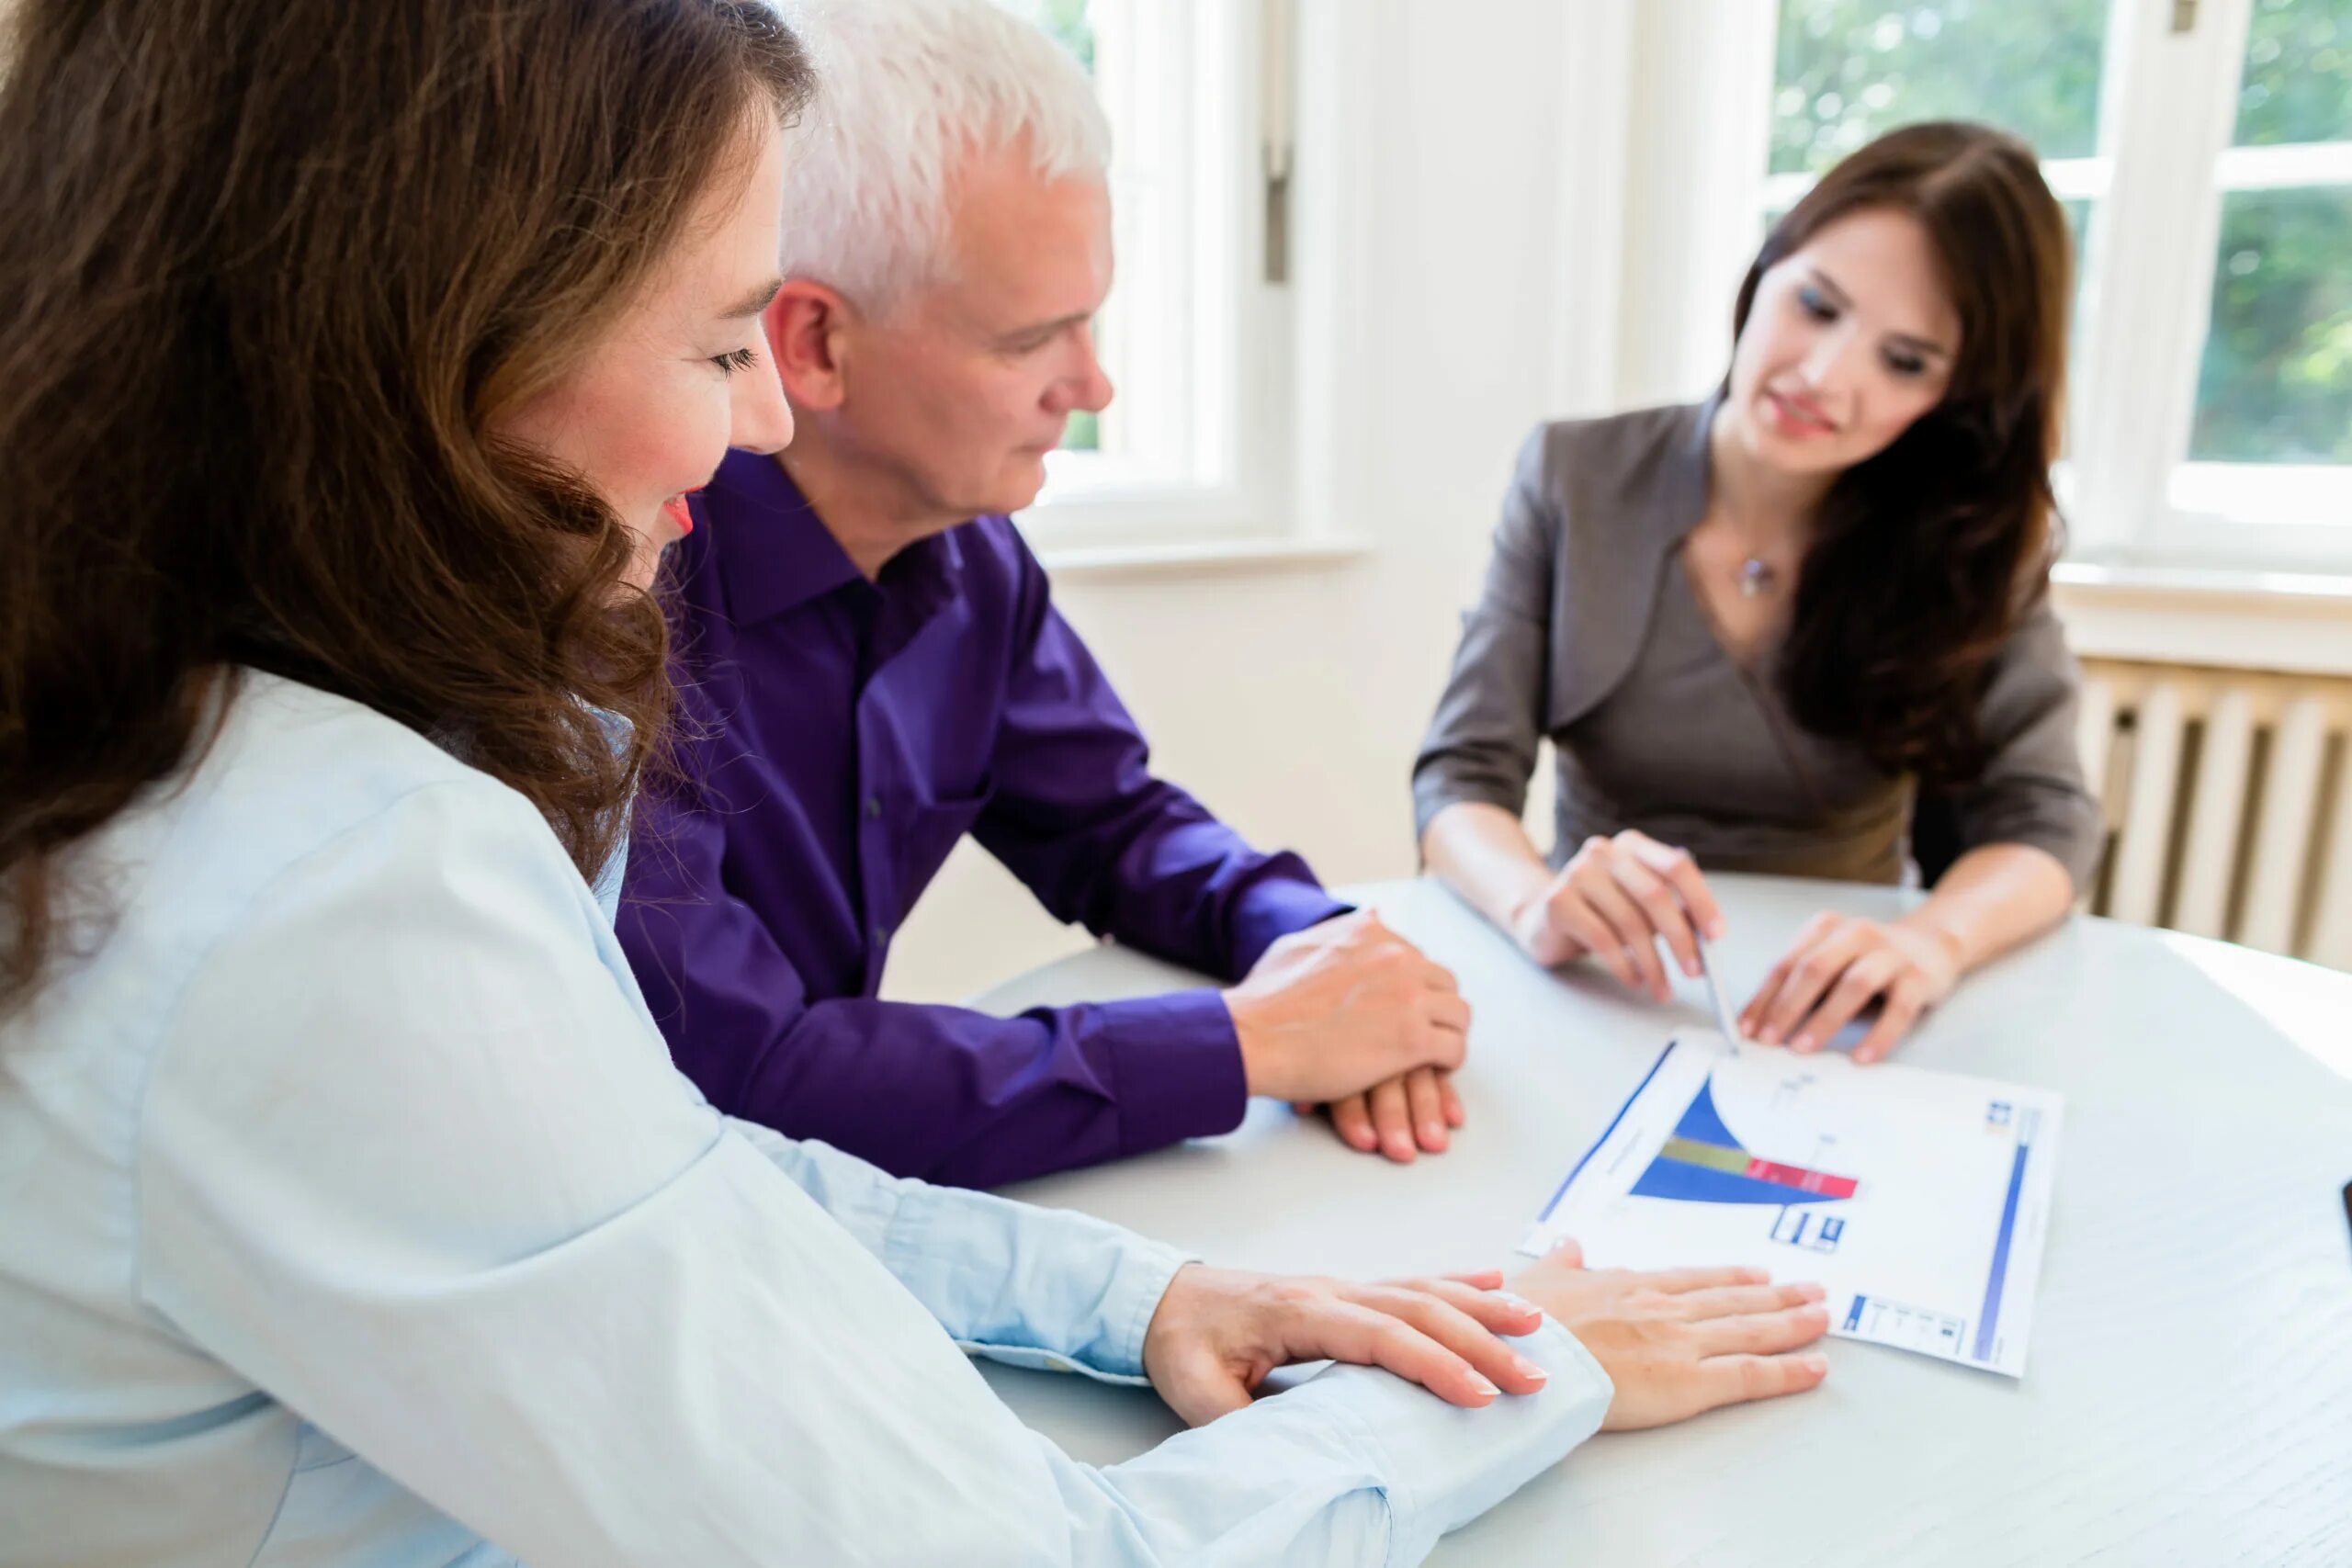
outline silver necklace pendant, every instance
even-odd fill
[[[1774,575],[1773,570],[1758,558],[1750,556],[1743,563],[1739,570],[1738,589],[1743,598],[1757,598],[1771,586]]]

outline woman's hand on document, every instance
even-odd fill
[[[1503,1342],[1541,1326],[1539,1308],[1502,1291],[1501,1270],[1372,1284],[1316,1277],[1273,1276],[1192,1264],[1177,1270],[1147,1331],[1143,1353],[1145,1371],[1169,1406],[1195,1427],[1250,1403],[1255,1389],[1279,1366],[1321,1359],[1382,1367],[1457,1405],[1484,1406],[1503,1393],[1532,1393],[1546,1381],[1544,1372]]]
[[[1713,939],[1723,934],[1724,917],[1689,852],[1629,829],[1611,837],[1589,838],[1562,869],[1514,908],[1507,927],[1517,944],[1547,969],[1590,954],[1623,984],[1664,1002],[1672,998],[1672,987],[1657,948],[1662,940],[1686,975],[1696,978],[1702,972],[1697,936]]]
[[[1616,1391],[1602,1429],[1623,1430],[1668,1425],[1717,1407],[1809,1390],[1824,1381],[1827,1364],[1822,1356],[1804,1350],[1826,1334],[1827,1317],[1818,1285],[1769,1283],[1763,1270],[1737,1268],[1697,1268],[1658,1271],[1590,1270],[1583,1267],[1580,1249],[1570,1240],[1513,1278],[1511,1287],[1568,1329],[1609,1374]]]
[[[1826,911],[1811,920],[1745,1008],[1738,1021],[1744,1033],[1766,1045],[1786,1044],[1800,1053],[1820,1050],[1867,1009],[1876,1009],[1871,1026],[1852,1053],[1855,1062],[1871,1063],[1885,1056],[1927,1010],[1947,999],[1957,984],[1962,968],[1956,939],[1938,930],[1906,920],[1882,922]]]

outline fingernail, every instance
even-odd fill
[[[1421,1124],[1421,1137],[1425,1146],[1437,1146],[1444,1142],[1444,1131],[1441,1123],[1433,1120]]]
[[[1698,978],[1702,972],[1701,966],[1695,958],[1682,960],[1683,972],[1688,977]]]
[[[1826,1288],[1817,1283],[1806,1283],[1799,1287],[1802,1297],[1808,1301],[1818,1302],[1826,1300]]]
[[[1529,1301],[1511,1292],[1498,1292],[1505,1305],[1514,1312],[1525,1315],[1540,1315],[1541,1310]]]
[[[1489,1398],[1498,1398],[1501,1392],[1498,1387],[1482,1375],[1473,1371],[1469,1377],[1474,1390]]]
[[[1400,1158],[1409,1159],[1413,1153],[1412,1140],[1401,1134],[1393,1134],[1384,1140],[1385,1146],[1389,1153]]]
[[[1707,934],[1711,940],[1721,940],[1726,932],[1725,921],[1720,917],[1716,917],[1707,923]]]
[[[1781,1039],[1781,1032],[1777,1027],[1768,1024],[1755,1036],[1760,1043],[1768,1045],[1779,1045]]]
[[[1791,1048],[1799,1053],[1809,1053],[1815,1049],[1815,1042],[1810,1032],[1801,1032],[1791,1042]]]
[[[1826,1357],[1818,1354],[1808,1354],[1800,1357],[1798,1360],[1800,1367],[1807,1372],[1815,1373],[1826,1373],[1827,1369]]]
[[[1548,1381],[1548,1375],[1541,1367],[1523,1358],[1514,1358],[1514,1367],[1523,1380],[1541,1385]]]

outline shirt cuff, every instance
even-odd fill
[[[1248,974],[1277,939],[1351,911],[1353,906],[1336,900],[1317,884],[1277,877],[1250,886],[1238,902],[1232,922],[1233,958],[1237,979]]]
[[[1143,1351],[1148,1327],[1176,1272],[1198,1258],[1156,1242],[1135,1236],[1102,1302],[1100,1314],[1109,1335],[1091,1358],[1040,1347],[986,1340],[958,1339],[956,1344],[968,1354],[1006,1365],[1079,1375],[1095,1382],[1134,1387],[1151,1387],[1144,1367]]]
[[[1441,1538],[1487,1512],[1530,1480],[1555,1465],[1598,1430],[1614,1397],[1613,1384],[1596,1359],[1557,1322],[1548,1317],[1534,1333],[1510,1341],[1515,1351],[1545,1370],[1549,1382],[1535,1394],[1505,1396],[1481,1410],[1445,1405],[1424,1389],[1372,1368],[1334,1368],[1313,1381],[1349,1382],[1344,1405],[1360,1438],[1376,1455],[1388,1502],[1390,1530],[1385,1563],[1420,1563]]]
[[[1229,1010],[1216,990],[1202,989],[1100,1004],[1094,1008],[1112,1066],[1119,1120],[1120,1155],[1130,1156],[1187,1138],[1227,1133],[1240,1122],[1249,1098],[1238,1043]]]

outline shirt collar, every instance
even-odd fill
[[[739,625],[770,618],[857,579],[862,575],[779,463],[768,456],[738,450],[728,453],[707,486],[689,502],[698,525],[709,529],[711,558],[724,581],[729,609]]]
[[[728,453],[710,483],[690,502],[698,525],[710,526],[713,562],[724,580],[729,610],[737,625],[748,625],[776,616],[865,578],[780,463],[772,457],[738,450]],[[958,527],[910,546],[885,567],[878,589],[895,598],[903,589],[925,604],[949,595],[962,563]]]

